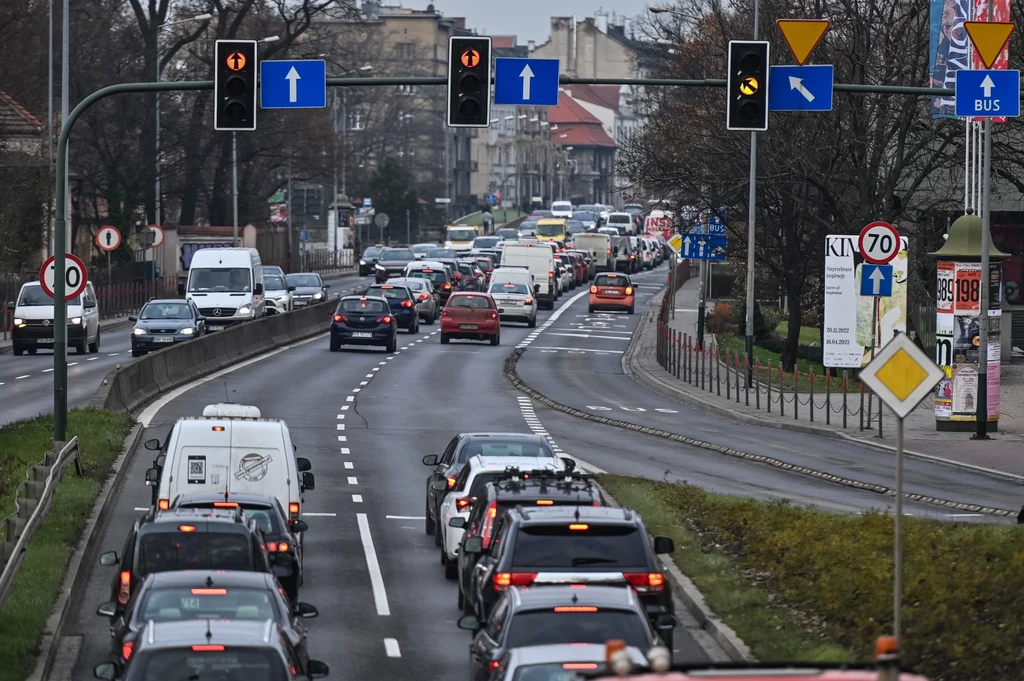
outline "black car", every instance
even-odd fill
[[[462,291],[466,290],[467,283],[460,265],[460,261],[456,258],[432,258],[431,261],[441,263],[452,272],[453,286],[453,290],[458,291]]]
[[[396,321],[399,329],[405,329],[410,333],[419,333],[419,314],[416,304],[415,297],[410,289],[404,286],[391,284],[379,284],[368,287],[365,295],[369,297],[385,298]]]
[[[199,311],[192,301],[179,299],[156,299],[148,302],[136,316],[129,316],[129,321],[135,322],[131,335],[132,357],[139,357],[147,353],[197,338],[206,332],[206,318]]]
[[[366,248],[359,262],[359,276],[367,276],[374,273],[374,268],[384,248],[379,246]]]
[[[240,510],[215,510],[183,509],[160,511],[152,509],[137,519],[129,533],[120,557],[115,551],[104,552],[99,558],[101,566],[120,566],[112,581],[111,596],[119,612],[123,610],[148,574],[179,570],[235,570],[272,573],[272,564],[265,547],[265,542],[255,520],[247,521]]]
[[[384,346],[389,353],[394,353],[397,346],[397,322],[386,300],[377,297],[357,296],[346,296],[340,300],[333,316],[330,331],[330,352],[338,352],[344,344],[379,346]]]
[[[494,605],[509,587],[567,583],[628,585],[638,593],[649,619],[655,623],[664,615],[673,615],[674,607],[670,586],[656,555],[672,553],[675,549],[672,538],[655,536],[652,541],[640,516],[629,508],[576,506],[514,507],[497,521],[489,548],[484,551],[481,537],[465,538],[459,550],[480,555],[465,593],[470,612],[485,620]],[[671,634],[663,637],[668,648],[672,647]]]
[[[432,283],[433,287],[438,293],[440,303],[446,303],[453,290],[453,286],[452,279],[449,275],[447,269],[443,268],[436,269],[432,267],[424,265],[417,265],[408,269],[405,276],[411,278],[422,278],[429,279]]]
[[[305,671],[309,660],[306,631],[298,619],[317,617],[318,610],[308,603],[290,602],[280,593],[278,584],[271,575],[264,573],[233,571],[201,571],[184,570],[149,574],[125,608],[119,612],[115,601],[108,601],[97,607],[97,614],[110,618],[111,659],[124,663],[130,660],[140,631],[147,622],[157,623],[198,619],[276,621],[286,636]]]
[[[472,500],[472,507],[468,518],[451,518],[450,525],[464,528],[463,541],[471,537],[481,537],[483,550],[489,549],[495,524],[508,510],[521,505],[528,507],[571,506],[581,505],[594,506],[606,505],[600,489],[594,481],[596,477],[580,472],[569,466],[569,459],[566,471],[534,470],[525,471],[511,470],[484,485],[482,492]],[[470,581],[480,553],[472,554],[459,550],[457,563],[458,579],[458,607],[466,614],[472,614],[464,594],[470,590]]]
[[[280,503],[275,497],[255,494],[198,492],[178,495],[171,503],[169,508],[215,509],[240,510],[247,520],[255,520],[265,541],[268,553],[274,557],[273,571],[293,603],[297,601],[299,585],[303,582],[302,535],[309,527],[301,518],[290,522]]]
[[[441,455],[431,454],[423,457],[422,463],[434,467],[426,482],[425,521],[426,534],[435,534],[436,545],[440,546],[440,537],[435,531],[435,523],[440,505],[448,491],[456,485],[457,477],[472,456],[499,456],[550,457],[554,460],[558,459],[547,440],[540,435],[517,433],[463,433],[456,436],[450,441]],[[443,480],[445,485],[436,485]],[[435,486],[444,488],[435,490]]]
[[[467,291],[480,292],[484,287],[484,280],[479,271],[475,261],[460,260],[457,264],[458,270],[461,275],[462,290]]]
[[[384,248],[374,266],[374,274],[376,283],[380,284],[391,278],[404,276],[406,265],[417,260],[416,256],[410,248]]]
[[[93,670],[94,677],[107,681],[166,681],[171,679],[220,680],[284,681],[297,678],[301,664],[284,632],[275,621],[257,621],[223,620],[210,618],[146,624],[139,632],[131,658],[127,663],[106,662],[96,665]],[[304,675],[308,680],[328,676],[329,666],[320,660],[308,660]]]
[[[427,251],[423,258],[425,260],[433,261],[442,260],[449,260],[453,261],[457,259],[458,255],[453,249],[438,247]]]
[[[327,301],[328,297],[327,289],[331,288],[329,284],[324,283],[320,275],[316,273],[306,272],[302,273],[294,273],[286,275],[286,284],[292,292],[293,307],[298,308],[320,303]]]
[[[592,586],[582,589],[567,584],[539,589],[523,589],[511,587],[501,595],[487,620],[479,620],[475,615],[465,615],[457,622],[460,628],[476,633],[470,645],[470,681],[485,681],[499,665],[499,660],[508,649],[565,643],[600,644],[612,640],[622,640],[629,646],[647,652],[659,644],[659,634],[672,631],[676,624],[675,616],[667,614],[660,617],[656,626],[645,617],[644,608],[634,591],[628,587]]]

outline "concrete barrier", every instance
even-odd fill
[[[223,330],[209,333],[199,338],[164,349],[119,365],[107,373],[89,406],[125,412],[133,411],[161,394],[221,369],[256,356],[280,346],[326,332],[336,306],[336,297],[327,302],[282,315],[276,315]]]

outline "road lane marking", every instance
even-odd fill
[[[347,442],[347,436],[343,436],[339,435],[338,437],[338,441],[341,442]]]
[[[357,522],[369,572],[376,610],[379,616],[390,616],[390,610],[382,574],[373,542],[366,513],[356,513]]]
[[[355,503],[362,503],[363,501],[362,495],[358,494],[353,494],[352,497],[352,501]]]
[[[301,514],[304,518],[305,516],[316,517],[336,517],[338,513],[328,512],[304,512]]]
[[[343,464],[345,469],[352,469],[355,467],[354,466],[353,462],[352,462],[347,461]]]
[[[67,364],[68,367],[77,365],[80,363],[76,362],[71,362]]]
[[[373,374],[371,373],[364,376],[368,379],[373,378]],[[378,369],[374,369],[375,372]]]
[[[355,398],[351,395],[350,395],[346,397],[346,401],[349,402],[353,402]]]
[[[338,431],[344,431],[345,429],[345,424],[342,423],[338,423],[336,427]]]
[[[149,511],[151,509],[147,507],[134,507],[134,511],[141,512]]]
[[[31,375],[23,375],[15,377],[15,380],[19,380],[24,379],[29,377]]]
[[[347,481],[349,485],[356,485],[358,484],[357,477],[351,476],[347,476]]]
[[[425,520],[425,516],[418,516],[396,515],[385,515],[386,519],[401,520]]]
[[[392,638],[385,638],[384,641],[385,650],[388,657],[396,658],[401,657],[399,645],[396,639]]]
[[[93,358],[89,358],[85,361],[95,361],[99,359],[98,357],[91,357]]]
[[[353,388],[352,391],[352,393],[357,393],[361,391],[361,388]]]
[[[347,405],[345,405],[340,408],[344,411],[349,409],[349,406]]]
[[[547,335],[558,336],[591,339],[606,339],[624,341],[629,341],[630,337],[623,337],[603,335],[574,333],[570,332],[568,333],[556,331],[549,331]]]
[[[343,414],[338,414],[337,417],[338,420],[343,420],[345,417],[345,415]]]
[[[342,447],[341,450],[341,454],[345,455],[350,454],[350,452],[349,448],[345,447]]]
[[[120,353],[108,353],[108,356],[116,356]]]
[[[368,383],[368,381],[362,381],[360,384],[360,386],[366,386]]]
[[[611,350],[567,347],[555,346],[530,346],[543,351],[567,351],[590,352],[601,354],[622,354],[625,352],[621,350]]]
[[[575,461],[578,467],[592,473],[598,474],[607,473],[603,469],[581,460],[568,454],[561,449],[553,437],[545,430],[535,415],[534,408],[531,400],[525,396],[517,396],[520,410],[529,427],[532,432],[545,438],[551,446],[554,453],[558,456],[565,456]]]
[[[53,371],[55,369],[51,368],[46,369],[42,370],[42,373],[48,373]]]

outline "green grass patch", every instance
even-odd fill
[[[513,209],[503,209],[499,208],[491,210],[494,225],[499,226],[504,223],[514,220],[525,215],[523,212]],[[477,213],[461,220],[456,224],[477,225],[483,225],[483,213]]]
[[[820,344],[820,330],[816,327],[801,326],[799,337],[799,344],[802,346],[811,346]],[[788,321],[784,320],[777,325],[775,331],[779,337],[785,339],[788,335]]]
[[[4,646],[4,665],[0,665],[0,681],[22,681],[30,674],[35,664],[43,627],[52,610],[71,555],[79,540],[97,495],[107,477],[132,423],[127,416],[117,412],[93,409],[78,409],[68,412],[68,437],[78,436],[85,477],[77,478],[73,465],[66,469],[54,497],[53,504],[43,523],[31,539],[21,567],[6,601],[0,611],[0,639]],[[0,468],[5,489],[3,517],[13,511],[13,495],[28,467],[40,461],[51,443],[53,423],[52,414],[10,424],[0,429]]]
[[[886,514],[842,515],[776,502],[770,503],[711,494],[693,486],[617,476],[602,476],[602,483],[618,501],[643,513],[651,532],[673,536],[678,548],[672,558],[706,596],[709,606],[746,641],[760,660],[870,660],[874,638],[892,631],[893,518]],[[1024,579],[1024,530],[1016,526],[944,522],[908,516],[904,525],[904,593],[902,654],[906,664],[935,681],[976,681],[980,679],[1021,679],[1024,672],[1024,610],[1019,605]]]
[[[796,360],[799,378],[796,383],[798,392],[809,392],[811,387],[809,372],[814,371],[814,392],[823,394],[826,390],[826,370],[821,363],[801,359]],[[760,382],[766,386],[768,382],[767,372],[768,366],[772,368],[771,384],[773,388],[780,388],[780,377],[778,369],[780,365],[780,354],[754,344],[754,357],[760,364]],[[745,354],[745,338],[731,333],[718,333],[715,337],[722,350],[723,356],[726,349],[739,355],[741,363]],[[832,378],[829,390],[834,394],[840,394],[842,390],[842,372],[838,376]],[[859,394],[860,384],[851,371],[848,380],[847,392]],[[781,384],[785,389],[792,390],[794,383],[793,372],[783,373]],[[804,330],[801,330],[801,344],[803,344]],[[817,331],[812,332],[816,341]],[[780,330],[786,322],[782,322],[779,326]]]

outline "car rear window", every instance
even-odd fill
[[[342,301],[339,306],[339,310],[343,312],[358,313],[367,313],[371,314],[375,313],[384,312],[388,310],[387,304],[379,300],[363,300],[351,299]]]
[[[363,255],[364,259],[367,258],[374,258],[379,257],[383,250],[383,248],[375,247],[365,249]]]
[[[255,569],[250,539],[247,535],[231,532],[187,532],[175,531],[147,533],[142,536],[139,543],[137,572],[142,576],[152,573],[178,570],[199,569],[234,570],[251,571]]]
[[[381,260],[389,261],[408,260],[415,260],[415,255],[411,249],[401,249],[385,248],[380,256]]]
[[[569,569],[587,566],[591,567],[612,566],[642,566],[646,563],[645,539],[637,527],[628,525],[594,525],[585,521],[573,522],[567,520],[564,524],[550,525],[527,525],[518,532],[513,553],[513,567]],[[570,529],[570,525],[581,526],[587,529]]]
[[[248,681],[286,681],[289,677],[279,654],[269,648],[258,649],[228,646],[223,649],[202,650],[197,651],[190,647],[147,650],[134,659],[126,678],[132,681],[180,681],[184,679],[244,679]]]
[[[488,293],[495,294],[520,294],[527,295],[530,293],[529,289],[525,284],[517,283],[496,283],[491,285]]]
[[[404,287],[399,287],[395,286],[391,287],[381,286],[379,287],[370,287],[367,291],[367,296],[382,296],[390,300],[402,300],[410,298],[410,292]]]
[[[271,509],[264,506],[251,506],[241,505],[243,516],[248,520],[255,519],[258,526],[265,535],[276,535],[281,534],[277,519],[277,514]],[[214,506],[223,502],[189,502],[178,505],[181,508],[204,508],[208,509],[221,508],[225,506]]]
[[[449,307],[458,308],[485,309],[490,309],[492,306],[489,298],[481,296],[473,296],[455,296],[450,299],[448,305]]]
[[[493,261],[489,258],[481,258],[476,260],[476,264],[481,270],[485,271],[489,271],[493,269]]]
[[[556,458],[554,452],[546,445],[532,442],[510,441],[495,441],[477,442],[471,441],[462,448],[459,453],[459,461],[464,463],[474,456],[534,457]]]
[[[594,282],[596,286],[624,287],[628,285],[628,281],[625,276],[610,274],[604,274],[604,273],[597,276]]]
[[[578,681],[580,677],[580,670],[597,673],[604,670],[605,664],[596,662],[584,663],[559,662],[553,663],[522,665],[516,668],[512,681]]]
[[[138,612],[143,621],[165,622],[186,619],[202,619],[255,620],[278,619],[277,604],[271,592],[265,589],[238,587],[195,586],[191,587],[172,587],[147,590]]]
[[[641,615],[632,611],[597,608],[593,611],[558,611],[554,607],[544,610],[520,611],[514,615],[508,625],[506,648],[567,643],[584,643],[603,644],[612,639],[624,640],[628,646],[634,646],[645,649],[651,646],[650,636]]]

